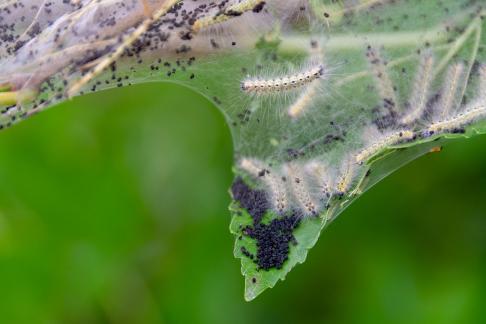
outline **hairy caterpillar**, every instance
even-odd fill
[[[400,123],[404,125],[412,124],[421,118],[425,111],[429,95],[429,91],[433,78],[434,56],[430,53],[421,56],[420,62],[418,66],[412,93],[409,103],[409,110],[401,119]]]
[[[366,52],[366,57],[369,61],[369,65],[376,83],[381,100],[384,107],[387,110],[393,115],[397,115],[399,110],[399,103],[396,96],[395,89],[392,82],[387,70],[387,64],[384,60],[380,55],[381,54],[369,45]]]
[[[292,118],[296,118],[300,116],[306,109],[315,96],[318,92],[319,86],[319,80],[315,80],[308,85],[308,86],[303,92],[297,99],[288,109],[288,115]]]
[[[353,156],[349,154],[344,159],[340,167],[339,172],[339,177],[336,186],[336,190],[337,194],[341,197],[347,194],[351,189],[356,177],[358,169],[357,170],[357,165]]]
[[[328,203],[331,198],[334,191],[334,183],[332,175],[333,173],[329,166],[325,163],[320,161],[311,161],[304,166],[306,173],[310,175],[315,183],[316,183],[319,190],[319,198],[323,203],[326,208]]]
[[[452,65],[448,70],[446,74],[445,81],[441,94],[441,98],[436,108],[438,111],[436,117],[441,120],[448,118],[457,106],[458,102],[458,97],[457,95],[460,90],[461,85],[461,81],[465,68],[464,64],[460,63]]]
[[[298,203],[303,211],[305,215],[309,215],[314,216],[318,215],[318,204],[313,199],[310,191],[308,181],[304,177],[303,173],[299,171],[299,168],[300,167],[288,164],[284,166],[284,173],[286,176],[286,178],[290,183],[291,190]]]
[[[252,11],[257,13],[264,9],[265,1],[261,0],[244,0],[240,2],[233,4],[222,10],[213,15],[204,16],[200,18],[195,21],[192,27],[193,31],[197,33],[201,30],[209,27],[215,25],[220,24],[233,18],[243,15],[245,12]]]
[[[241,82],[241,90],[246,93],[249,94],[263,95],[289,91],[303,87],[318,79],[323,77],[325,73],[325,69],[324,65],[320,64],[308,69],[294,74],[284,75],[279,77],[267,79],[249,78]]]
[[[271,201],[272,199],[272,205],[278,213],[283,213],[288,209],[289,203],[287,191],[284,183],[286,179],[278,174],[277,172],[269,168],[265,168],[261,162],[253,159],[245,158],[241,160],[240,165],[241,168],[251,174],[253,177],[262,179],[270,191]]]
[[[478,88],[479,93],[479,97],[482,101],[486,102],[486,64],[482,64],[479,69],[479,90]]]
[[[465,109],[455,115],[448,118],[443,121],[431,124],[423,133],[425,137],[426,137],[446,132],[456,133],[460,133],[464,132],[464,127],[469,124],[479,119],[486,117],[486,106],[484,101],[481,101],[471,104]]]
[[[402,142],[411,140],[415,138],[415,133],[412,131],[404,129],[388,134],[380,134],[378,139],[371,141],[371,144],[367,147],[359,152],[356,156],[356,163],[362,164],[383,149],[390,146],[396,145]]]

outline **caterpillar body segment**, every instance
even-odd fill
[[[445,77],[444,82],[443,88],[441,92],[441,97],[436,107],[436,120],[444,120],[451,116],[454,112],[459,104],[462,98],[458,98],[458,93],[460,93],[465,67],[463,63],[458,63],[452,65],[448,70]]]
[[[240,162],[239,164],[241,169],[243,169],[254,177],[260,177],[264,175],[265,171],[265,169],[262,163],[253,159],[247,158],[243,158]]]
[[[386,135],[382,133],[381,137],[372,142],[369,146],[360,151],[356,156],[356,163],[361,165],[375,155],[385,148],[389,147],[408,141],[415,139],[415,134],[413,131],[404,129]]]
[[[479,69],[479,86],[478,90],[479,94],[479,97],[481,101],[486,102],[486,64],[482,64]]]
[[[358,165],[355,163],[355,159],[351,158],[353,157],[348,155],[342,163],[339,172],[339,176],[336,187],[337,196],[342,197],[351,191],[353,183],[356,177],[358,169]]]
[[[305,114],[313,104],[316,98],[323,95],[323,80],[327,79],[330,70],[329,66],[323,66],[324,58],[324,50],[321,45],[321,40],[311,40],[309,51],[311,57],[309,66],[321,67],[320,76],[305,86],[297,98],[290,105],[287,110],[287,114],[291,119],[296,120]]]
[[[480,101],[469,105],[465,110],[458,113],[454,116],[450,117],[443,121],[431,124],[422,134],[424,137],[428,137],[439,134],[444,133],[465,133],[465,127],[470,124],[477,120],[481,119],[486,118],[486,104],[484,101]]]
[[[275,209],[279,214],[282,214],[289,209],[289,201],[287,191],[285,184],[285,179],[274,171],[268,171],[264,176],[269,187],[271,191],[272,202]]]
[[[319,64],[307,70],[293,74],[284,75],[279,77],[266,79],[256,78],[249,78],[241,82],[241,90],[247,94],[262,95],[269,95],[283,92],[287,92],[295,89],[299,89],[310,84],[310,83],[323,77],[325,73],[325,68],[323,64]]]
[[[421,132],[423,137],[429,137],[435,135],[446,133],[465,133],[465,127],[474,122],[481,119],[486,118],[486,93],[484,89],[486,86],[486,69],[484,65],[479,66],[479,80],[478,93],[475,100],[471,103],[460,109],[454,108],[459,105],[458,99],[449,92],[456,94],[460,91],[461,80],[465,67],[461,62],[450,67],[446,74],[445,84],[443,88],[444,97],[441,100],[440,110],[434,112],[433,121],[428,123],[427,129]]]
[[[271,203],[276,212],[282,214],[289,209],[289,200],[287,192],[286,178],[281,175],[275,170],[270,168],[266,168],[262,162],[254,159],[245,158],[240,161],[240,167],[249,173],[254,177],[262,180],[270,192],[269,195],[271,199]]]
[[[369,46],[366,53],[366,57],[369,62],[369,66],[376,84],[378,92],[382,101],[383,106],[387,111],[393,115],[398,115],[400,110],[400,106],[396,95],[394,86],[390,77],[388,73],[387,64],[385,60],[381,56],[379,52],[373,48],[374,47]]]
[[[317,216],[319,212],[319,206],[312,196],[311,188],[308,181],[304,178],[304,173],[300,171],[298,166],[290,164],[286,164],[283,168],[285,176],[290,185],[291,191],[296,201],[299,205],[305,216]]]
[[[196,20],[192,26],[192,30],[196,33],[200,32],[202,30],[213,26],[218,25],[231,19],[243,15],[244,13],[252,11],[257,13],[264,9],[265,1],[261,0],[244,0],[234,4],[227,7],[227,8],[212,15],[204,16]]]
[[[297,99],[296,101],[292,103],[288,110],[288,114],[293,120],[299,117],[306,111],[313,100],[318,93],[319,89],[319,80],[315,80],[308,85],[308,86],[303,92]]]
[[[12,91],[8,92],[0,92],[0,106],[5,106],[16,105],[18,101],[18,92],[15,92]]]
[[[433,80],[434,57],[430,52],[421,57],[417,71],[414,84],[413,89],[409,103],[409,110],[401,119],[400,124],[405,125],[411,125],[420,119],[426,111],[430,90],[431,84]]]
[[[335,172],[331,172],[331,170],[327,164],[323,162],[319,161],[312,161],[307,163],[304,167],[305,171],[317,186],[318,190],[318,196],[324,208],[327,208],[328,203],[332,196],[335,191],[333,187],[335,184],[334,178]]]

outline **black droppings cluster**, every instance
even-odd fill
[[[295,214],[293,215],[272,220],[268,225],[260,223],[255,225],[244,228],[243,232],[248,236],[256,240],[257,242],[257,252],[255,262],[261,270],[269,270],[275,268],[280,270],[287,259],[290,251],[290,244],[296,245],[297,242],[293,234],[294,230],[300,225],[301,217]]]
[[[302,216],[296,213],[289,216],[274,219],[268,224],[262,224],[262,218],[270,207],[265,191],[261,190],[253,190],[245,183],[241,177],[237,177],[232,186],[232,190],[233,199],[239,202],[241,207],[247,210],[253,220],[253,226],[246,226],[242,231],[244,235],[256,240],[257,244],[257,250],[256,257],[252,254],[244,246],[241,249],[242,254],[252,260],[262,270],[269,270],[273,268],[280,269],[288,258],[290,250],[290,244],[296,245],[297,242],[293,234],[294,229],[299,226]]]
[[[253,260],[254,259],[254,255],[248,251],[245,247],[241,247],[241,249],[240,249],[243,255]]]
[[[266,192],[262,190],[256,190],[252,189],[244,182],[242,178],[237,177],[234,182],[231,189],[234,200],[239,202],[241,207],[247,210],[250,215],[253,219],[254,223],[256,224],[260,223],[262,218],[270,207]]]
[[[239,121],[240,125],[245,125],[249,123],[250,122],[250,118],[252,113],[250,109],[246,108],[244,108],[243,111],[237,114],[237,117]]]
[[[150,76],[169,78],[187,72],[186,80],[194,80],[197,76],[190,68],[198,56],[234,48],[239,40],[240,34],[235,32],[224,36],[204,30],[198,31],[193,28],[196,21],[226,13],[233,2],[228,0],[216,1],[180,1],[155,20],[151,21],[141,0],[81,1],[68,0],[56,1],[14,0],[0,6],[0,66],[2,70],[0,85],[12,91],[29,88],[33,94],[24,105],[22,114],[10,110],[9,114],[0,113],[0,128],[9,127],[17,120],[26,118],[57,102],[77,94],[83,94],[113,87],[131,86],[134,75],[141,74],[146,67]],[[258,1],[250,11],[254,14],[265,13],[265,1]],[[149,27],[132,40],[136,30],[148,22]],[[164,1],[150,1],[153,14]],[[244,13],[234,12],[228,16],[228,21]],[[100,66],[106,66],[103,73],[96,72]],[[221,104],[220,98],[213,97],[216,103]],[[123,59],[119,68],[116,64]]]
[[[252,9],[253,12],[258,13],[262,11],[266,3],[267,2],[263,1],[259,3]]]

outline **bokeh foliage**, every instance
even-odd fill
[[[0,322],[7,323],[387,323],[477,323],[485,320],[486,262],[486,202],[485,137],[450,143],[442,153],[426,155],[386,179],[353,204],[329,229],[309,255],[309,262],[296,268],[285,283],[251,303],[245,303],[241,297],[243,286],[239,273],[239,262],[232,258],[232,236],[227,232],[229,195],[224,191],[231,184],[232,144],[223,117],[205,99],[181,87],[157,83],[94,94],[68,102],[4,132],[0,138],[0,301]]]
[[[236,237],[235,256],[242,259],[242,270],[247,284],[245,298],[251,300],[284,277],[298,263],[302,263],[317,240],[320,232],[362,193],[390,173],[442,143],[432,141],[446,133],[474,134],[473,129],[483,131],[485,124],[476,124],[486,113],[484,96],[479,86],[486,86],[484,11],[479,0],[391,1],[386,0],[340,1],[323,0],[219,2],[219,6],[193,1],[153,1],[134,1],[129,7],[119,0],[77,4],[45,3],[38,10],[27,0],[13,0],[4,2],[1,18],[7,28],[2,33],[4,55],[0,67],[0,101],[6,106],[0,115],[0,128],[7,128],[40,111],[77,95],[152,81],[170,81],[185,85],[205,96],[218,106],[226,118],[233,140],[234,172],[251,187],[266,191],[259,198],[259,207],[268,205],[264,222],[260,223],[243,201],[233,194],[231,231]],[[283,221],[292,228],[301,215],[319,217],[303,219],[295,231],[287,229],[294,244],[288,248],[289,234],[279,236],[267,231],[258,238],[249,233],[259,226],[266,226],[265,222]],[[429,55],[432,66],[427,74],[422,74],[424,57]],[[302,114],[293,116],[292,110],[301,100],[305,93]],[[24,24],[30,20],[37,31],[32,34]],[[415,106],[419,113],[411,119],[406,117]],[[430,83],[419,84],[424,75],[430,76]],[[37,24],[50,15],[53,23]],[[263,84],[265,95],[255,96],[249,88],[261,93]],[[152,196],[151,188],[145,188],[144,195]],[[165,171],[155,169],[148,169],[156,175]],[[310,65],[313,77],[305,77]],[[137,162],[136,154],[125,159]],[[394,153],[380,160],[390,149]],[[260,87],[244,86],[256,82]],[[111,17],[107,25],[103,17]],[[136,111],[132,119],[139,119]],[[146,160],[154,161],[148,154]]]

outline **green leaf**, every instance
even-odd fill
[[[266,289],[274,287],[279,280],[284,280],[288,272],[296,265],[305,261],[307,256],[308,250],[314,246],[325,223],[325,219],[321,218],[312,219],[302,223],[293,233],[298,244],[296,245],[291,245],[288,260],[283,265],[282,269],[260,270],[256,264],[242,253],[242,248],[256,254],[256,244],[254,240],[248,238],[241,230],[252,224],[252,218],[243,210],[233,205],[231,209],[234,215],[230,227],[230,231],[237,237],[234,251],[235,257],[240,258],[242,265],[241,269],[242,273],[245,277],[245,299],[249,301],[255,298]]]
[[[251,300],[284,278],[294,266],[305,261],[308,251],[315,245],[322,230],[362,194],[385,177],[407,163],[450,142],[486,132],[486,67],[484,12],[479,1],[460,0],[406,1],[369,0],[340,2],[321,0],[290,2],[269,0],[262,10],[260,1],[227,2],[224,10],[215,8],[174,25],[175,21],[194,8],[189,2],[176,6],[161,19],[150,21],[148,30],[130,44],[126,43],[142,19],[113,35],[102,29],[98,33],[107,43],[98,57],[89,51],[81,52],[84,59],[64,51],[73,47],[69,37],[78,38],[81,44],[95,46],[92,39],[83,37],[90,15],[90,7],[73,8],[55,7],[59,12],[58,23],[71,13],[78,17],[72,30],[67,27],[62,38],[52,37],[53,27],[48,28],[15,51],[11,51],[12,44],[2,45],[0,101],[7,105],[0,118],[0,126],[8,127],[34,113],[67,99],[82,79],[89,79],[78,94],[144,82],[174,82],[191,88],[210,99],[223,113],[232,132],[235,152],[235,182],[243,192],[233,191],[231,232],[236,236],[234,255],[241,260],[246,289],[245,298]],[[111,68],[99,74],[96,65],[109,60]],[[74,57],[63,64],[59,58],[68,54]],[[15,31],[19,37],[27,35],[19,26]],[[207,30],[195,30],[204,23]]]

